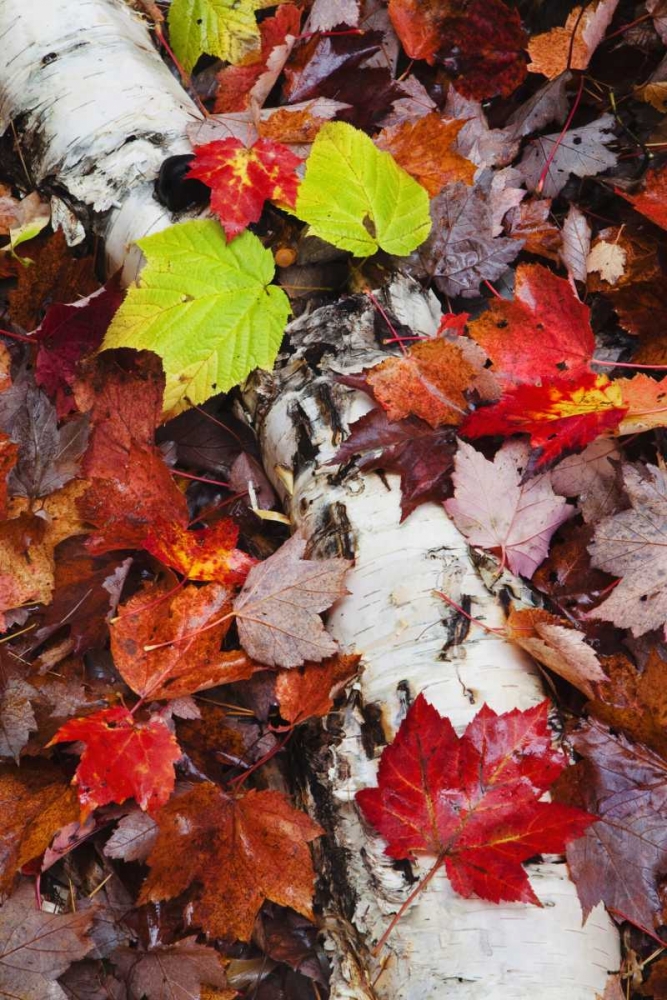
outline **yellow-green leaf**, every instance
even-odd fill
[[[101,349],[125,347],[155,351],[162,358],[167,380],[164,403],[165,415],[171,416],[243,381],[254,368],[270,368],[275,359],[291,307],[284,291],[270,284],[274,274],[273,256],[250,231],[227,243],[221,227],[212,220],[184,222],[137,241],[147,260],[136,287],[132,287],[114,318]]]
[[[425,189],[398,165],[390,153],[379,150],[365,133],[344,122],[326,123],[318,133],[307,162],[305,176],[300,186],[295,211],[296,216],[309,224],[311,232],[326,241],[359,257],[370,256],[380,248],[392,254],[407,255],[422,243],[430,232],[429,198]]]
[[[205,53],[235,64],[239,63],[255,50],[260,49],[260,36],[255,17],[255,10],[277,5],[283,0],[173,0],[169,10],[168,21],[171,46],[186,71],[190,73],[200,56]]]

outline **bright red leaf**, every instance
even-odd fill
[[[265,202],[271,200],[294,207],[299,181],[296,169],[302,161],[287,147],[268,139],[259,139],[249,149],[236,137],[213,141],[195,148],[195,156],[187,176],[200,180],[211,188],[211,208],[220,220],[228,239],[232,239],[260,218]]]
[[[468,324],[468,332],[484,349],[494,363],[494,369],[508,382],[534,382],[542,378],[562,373],[564,364],[572,371],[586,365],[592,357],[595,343],[590,323],[589,308],[579,300],[568,281],[557,276],[545,266],[534,264],[517,267],[514,301],[495,299],[481,316]]]
[[[539,800],[568,764],[563,752],[552,747],[548,721],[548,700],[526,711],[514,710],[499,716],[485,704],[460,738],[449,721],[419,694],[402,724],[393,743],[383,751],[378,772],[378,788],[360,790],[355,796],[366,818],[387,840],[386,855],[396,859],[409,859],[422,852],[438,856],[437,865],[444,864],[454,889],[466,898],[475,895],[493,902],[516,901],[539,903],[521,863],[537,853],[561,853],[568,842],[581,835],[596,818],[582,810]]]
[[[656,170],[651,170],[647,172],[642,190],[636,194],[628,194],[618,188],[616,193],[620,195],[633,205],[635,209],[663,229],[667,229],[667,168]]]
[[[71,720],[61,727],[48,745],[66,742],[81,741],[86,745],[72,783],[77,785],[83,820],[95,809],[110,802],[122,803],[133,796],[143,810],[153,813],[167,802],[175,785],[174,764],[181,756],[181,750],[174,736],[162,718],[154,715],[145,722],[138,722],[126,708],[118,706],[102,710],[88,717]]]
[[[256,564],[257,560],[235,547],[239,533],[238,526],[230,519],[225,518],[210,527],[197,530],[189,530],[177,521],[155,523],[142,546],[167,565],[181,573],[190,580],[218,582],[226,586],[242,584],[251,568]]]
[[[596,376],[592,371],[582,370],[576,380],[564,377],[543,380],[542,385],[521,385],[507,392],[497,403],[478,409],[467,418],[461,427],[461,435],[471,438],[499,435],[506,436],[521,433],[529,434],[531,444],[536,451],[531,460],[531,466],[535,468],[546,466],[565,453],[583,448],[601,434],[618,427],[627,411],[619,387],[604,376]]]

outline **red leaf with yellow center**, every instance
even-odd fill
[[[537,468],[549,464],[564,453],[582,448],[601,434],[617,427],[627,412],[621,389],[604,376],[597,376],[592,372],[584,370],[576,381],[564,377],[544,380],[541,386],[525,385],[519,386],[506,393],[498,402],[473,412],[464,422],[461,428],[461,435],[471,438],[496,435],[508,436],[521,433],[529,434],[531,445],[539,451],[530,464]]]
[[[153,813],[166,803],[172,793],[175,781],[174,764],[181,756],[181,750],[173,734],[160,716],[153,716],[145,722],[140,722],[124,707],[118,706],[100,711],[84,718],[73,719],[61,727],[47,746],[65,742],[81,741],[86,745],[72,783],[77,785],[83,821],[97,808],[112,802],[121,803],[133,796],[141,809]]]
[[[383,751],[378,772],[378,788],[360,790],[355,797],[365,816],[387,841],[386,854],[393,859],[409,859],[422,852],[435,855],[445,867],[454,889],[464,897],[476,896],[493,901],[524,901],[540,905],[521,863],[536,854],[562,852],[567,842],[581,835],[596,818],[582,810],[539,800],[568,764],[562,751],[553,749],[548,724],[548,700],[525,711],[516,710],[500,715],[484,705],[460,738],[449,721],[419,694],[402,724],[393,743]]]
[[[155,523],[142,546],[162,562],[181,573],[190,580],[220,583],[227,586],[242,584],[251,568],[258,561],[235,547],[239,532],[238,526],[230,519],[223,519],[210,527],[191,531],[176,521],[169,522],[163,521]]]
[[[195,148],[195,156],[187,176],[201,181],[211,188],[211,208],[220,220],[228,239],[232,239],[260,218],[265,202],[271,200],[294,207],[299,181],[296,171],[302,160],[285,146],[268,139],[259,139],[249,149],[236,137],[213,141]]]

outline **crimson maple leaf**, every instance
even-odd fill
[[[195,156],[187,176],[201,181],[211,188],[211,209],[218,217],[229,240],[240,234],[252,222],[258,222],[266,200],[278,201],[292,208],[295,204],[299,180],[296,169],[303,161],[285,146],[268,139],[259,139],[249,149],[236,137],[213,141],[195,148]]]
[[[526,711],[514,710],[499,716],[485,704],[459,738],[450,722],[419,694],[400,727],[393,744],[385,748],[380,761],[377,788],[360,790],[355,796],[367,820],[387,839],[386,855],[396,859],[408,859],[421,852],[437,855],[437,866],[444,865],[453,887],[462,897],[476,896],[495,902],[516,900],[540,905],[521,863],[537,853],[561,853],[568,842],[581,835],[596,818],[580,809],[539,800],[567,765],[564,753],[552,747],[548,723],[548,700]]]
[[[624,403],[620,387],[603,376],[596,376],[592,371],[583,369],[575,378],[561,377],[543,379],[541,385],[521,385],[509,391],[496,403],[479,409],[467,417],[460,429],[462,436],[473,438],[492,435],[530,434],[530,443],[537,451],[531,458],[529,468],[545,467],[564,453],[583,448],[605,431],[610,431],[618,427],[628,410]]]
[[[169,799],[175,783],[174,764],[181,755],[180,747],[163,719],[155,715],[144,722],[138,722],[126,708],[117,705],[86,717],[71,720],[61,727],[48,745],[81,740],[85,745],[73,782],[77,785],[83,820],[96,808],[111,802],[121,803],[133,796],[141,808],[150,812],[156,811]]]

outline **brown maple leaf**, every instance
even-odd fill
[[[308,843],[322,834],[321,828],[306,815],[292,808],[281,793],[274,791],[253,791],[234,799],[213,784],[203,783],[163,806],[157,818],[159,829],[156,844],[147,860],[151,870],[140,895],[140,903],[175,898],[195,883],[200,885],[192,904],[192,919],[211,936],[249,941],[256,915],[264,899],[288,906],[310,919],[314,876]]]
[[[270,557],[252,569],[241,592],[233,604],[241,645],[254,660],[269,666],[296,667],[309,660],[318,662],[336,652],[336,643],[325,631],[319,614],[347,592],[342,581],[352,562],[342,559],[306,560],[302,558],[307,544],[301,536],[294,535]]]
[[[33,885],[26,881],[0,909],[0,995],[17,1000],[59,1000],[65,996],[55,982],[67,969],[71,963],[81,959],[92,949],[93,941],[87,935],[93,919],[93,910],[62,914],[36,910]]]
[[[145,997],[151,1000],[174,1000],[181,997],[188,1000],[201,1000],[203,984],[219,988],[215,993],[216,1000],[229,1000],[238,995],[236,991],[228,988],[221,957],[212,947],[197,944],[195,935],[183,939],[170,946],[142,951],[130,948],[119,948],[113,955],[113,962],[118,968],[129,988],[131,997]]]

